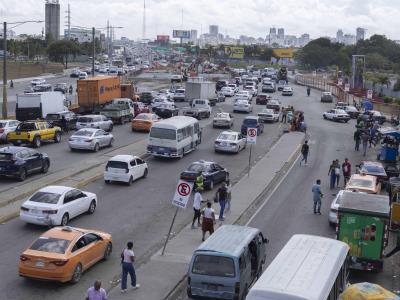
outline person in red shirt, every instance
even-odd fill
[[[344,187],[345,187],[347,183],[350,178],[351,174],[351,165],[348,160],[348,158],[345,158],[345,160],[343,164],[342,165],[342,169],[344,180]]]

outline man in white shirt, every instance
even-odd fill
[[[202,203],[203,199],[201,195],[201,189],[197,187],[194,197],[193,205],[194,215],[191,228],[194,229],[196,228],[194,224],[197,219],[197,222],[199,228],[201,225],[200,220],[201,214],[200,210],[201,206],[201,201]]]

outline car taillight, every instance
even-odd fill
[[[234,143],[230,143],[230,146],[236,146],[236,144]]]
[[[22,261],[22,262],[30,260],[27,256],[23,255],[20,255],[20,261]]]
[[[4,131],[4,129],[2,128],[0,128],[0,133],[3,133]]]
[[[47,214],[57,214],[58,210],[43,210],[42,213]]]
[[[92,142],[94,140],[92,139],[89,139],[85,140],[85,142]]]
[[[189,277],[188,275],[187,282],[189,286],[191,282],[191,280],[190,275]]]
[[[221,143],[219,141],[215,141],[216,146],[217,145]]]
[[[235,294],[237,294],[237,296],[240,292],[240,282],[236,282],[235,285]]]
[[[69,260],[67,259],[65,260],[59,260],[49,262],[57,266],[63,266],[68,263]]]
[[[25,211],[29,211],[29,209],[23,206],[21,206],[20,210]]]

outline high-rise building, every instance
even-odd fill
[[[209,28],[209,34],[212,36],[217,37],[219,32],[218,25],[210,25]]]
[[[343,43],[343,39],[344,35],[342,30],[340,29],[339,29],[336,34],[336,42],[341,43]]]
[[[270,28],[270,33],[271,37],[272,35],[276,35],[277,31],[276,33],[276,29],[277,28],[274,27]]]
[[[60,5],[58,0],[46,0],[45,7],[45,35],[51,35],[52,39],[57,40],[61,39],[60,38]]]
[[[277,35],[278,39],[283,40],[284,38],[285,33],[284,32],[284,28],[278,28],[278,32]]]
[[[198,38],[197,36],[198,34],[197,30],[193,29],[191,30],[190,31],[190,41],[194,43],[196,43]]]
[[[360,27],[356,29],[356,41],[363,40],[365,39],[365,31],[367,31],[363,28],[360,28]]]

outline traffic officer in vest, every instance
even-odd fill
[[[202,174],[200,174],[200,175],[196,177],[195,186],[196,184],[197,189],[200,189],[201,191],[204,190],[204,178]]]

